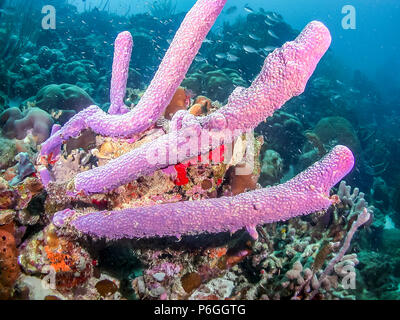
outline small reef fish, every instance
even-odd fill
[[[204,62],[208,63],[208,62],[206,58],[200,56],[196,56],[194,60],[197,62]]]
[[[255,11],[253,9],[248,6],[248,5],[247,3],[244,7],[244,10],[248,12],[248,13],[252,13]]]
[[[236,43],[234,43],[230,45],[230,49],[240,49],[240,46]]]
[[[273,16],[278,22],[282,20],[281,18],[277,13],[273,12],[272,14]]]
[[[350,88],[349,91],[353,93],[360,93],[360,91],[358,90],[356,90],[352,88]]]
[[[271,52],[277,48],[272,46],[268,46],[266,47],[261,49],[262,52],[266,55],[267,55]]]
[[[280,19],[277,19],[276,16],[275,18],[276,14],[272,14],[275,15],[273,16],[269,14],[266,15],[266,16],[268,20],[275,23],[280,22]]]
[[[212,44],[213,42],[213,41],[206,38],[205,38],[203,42],[204,43]]]
[[[274,50],[278,47],[272,46],[268,46],[263,49],[268,52],[269,52]]]
[[[258,53],[258,51],[254,48],[250,46],[244,45],[243,44],[243,49],[248,53]]]
[[[221,59],[225,59],[227,57],[225,53],[218,53],[214,56],[216,56],[216,58]]]
[[[269,22],[266,18],[266,20],[264,20],[265,24],[267,24],[269,26],[273,26],[273,23]]]
[[[238,61],[239,58],[236,56],[232,54],[228,53],[226,56],[226,60],[231,62],[235,62]]]
[[[269,30],[268,29],[268,34],[272,37],[278,39],[280,38],[273,32],[274,31]]]
[[[249,34],[249,37],[254,40],[256,41],[260,41],[261,39],[261,38],[253,34]]]

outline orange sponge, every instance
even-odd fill
[[[4,229],[0,229],[0,300],[5,300],[11,298],[12,289],[20,271],[18,263],[18,252],[17,250],[14,236],[8,231]]]

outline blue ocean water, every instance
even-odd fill
[[[399,87],[399,76],[400,66],[397,57],[399,55],[400,39],[396,34],[400,27],[400,3],[395,0],[356,0],[350,1],[338,0],[321,2],[317,0],[294,1],[288,0],[253,1],[232,0],[227,2],[224,12],[216,22],[216,26],[221,24],[225,21],[233,21],[239,16],[244,16],[247,12],[243,9],[246,5],[255,10],[261,8],[278,12],[283,15],[284,19],[293,27],[300,30],[311,20],[319,20],[327,25],[333,37],[332,47],[336,55],[346,62],[346,68],[353,69],[360,69],[371,78],[375,78],[377,86],[384,92],[383,96],[390,95],[392,91]],[[152,1],[131,1],[115,0],[109,2],[107,6],[110,10],[119,14],[124,14],[129,10],[133,12],[146,12],[151,5]],[[356,11],[356,29],[343,29],[342,20],[345,15],[341,12],[345,5],[352,5]],[[82,1],[76,0],[71,2],[81,10],[93,6],[102,6],[103,2],[95,0]],[[188,11],[195,2],[194,0],[176,1],[176,10]],[[227,9],[237,7],[230,14],[226,14]]]
[[[165,247],[156,240],[141,253],[135,251],[137,247],[118,243],[100,249],[91,243],[76,249],[84,260],[118,275],[113,280],[132,283],[124,298],[150,297],[137,289],[144,277],[151,275],[159,284],[147,288],[152,298],[174,298],[174,276],[185,287],[199,288],[215,276],[232,289],[224,298],[259,299],[277,297],[307,299],[400,299],[400,83],[400,3],[396,0],[306,0],[302,1],[280,0],[227,0],[225,7],[201,47],[178,91],[184,98],[174,109],[200,110],[197,116],[203,116],[225,104],[235,87],[249,87],[268,55],[287,41],[292,41],[310,21],[319,20],[327,26],[332,36],[332,46],[321,60],[302,95],[293,98],[271,117],[260,123],[254,134],[263,144],[259,151],[257,181],[242,190],[273,186],[285,182],[318,160],[338,144],[349,146],[355,157],[355,167],[345,178],[353,193],[347,194],[346,184],[336,185],[332,191],[342,200],[323,213],[317,213],[297,220],[263,227],[257,240],[239,254],[230,256],[230,240],[210,239],[201,238],[208,251],[189,252],[175,246]],[[64,126],[76,114],[94,103],[106,112],[110,105],[110,88],[114,41],[120,32],[130,31],[134,42],[124,103],[127,108],[134,108],[148,86],[186,13],[197,1],[151,0],[146,1],[108,0],[0,0],[0,208],[0,233],[11,223],[15,228],[16,249],[20,257],[26,257],[35,236],[55,237],[51,220],[56,207],[108,209],[127,206],[116,193],[97,197],[71,200],[58,195],[71,187],[72,175],[104,164],[115,156],[114,140],[85,133],[62,146],[61,152],[62,166],[54,153],[44,159],[39,154],[41,145],[58,126]],[[345,257],[335,266],[336,280],[330,277],[331,285],[344,279],[339,274],[345,264],[354,266],[355,287],[317,290],[300,288],[294,283],[305,281],[307,268],[314,275],[319,276],[339,250],[354,221],[366,209],[372,217],[357,231]],[[221,197],[228,187],[234,190],[233,175],[230,170],[220,177],[215,170],[207,176],[207,181],[189,189],[186,164],[176,169],[179,179],[168,181],[165,185],[176,184],[166,194],[175,201],[199,199]],[[21,198],[22,190],[36,189],[30,185],[44,167],[60,189],[30,193],[23,205],[3,200]],[[6,291],[5,297],[21,298],[18,294],[28,282],[28,259],[19,258],[21,271],[19,280],[12,284],[15,295]],[[151,182],[138,179],[130,191],[147,199]],[[76,298],[67,284],[54,295],[64,298]],[[240,283],[219,274],[219,270],[230,270],[245,283]],[[81,274],[72,284],[87,285],[89,276]],[[210,192],[195,193],[209,183],[213,179],[215,185]],[[189,259],[185,269],[177,271],[176,265],[186,265],[178,257]],[[198,260],[220,258],[200,267]],[[266,285],[262,275],[269,273],[273,280]],[[149,259],[150,255],[156,262],[153,266]]]

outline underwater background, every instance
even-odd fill
[[[161,170],[120,187],[118,191],[91,196],[76,194],[70,197],[70,181],[78,173],[104,165],[146,142],[160,138],[158,128],[146,132],[138,141],[115,140],[85,131],[80,137],[63,144],[61,155],[41,157],[40,147],[54,132],[54,125],[64,126],[72,117],[91,105],[96,105],[106,112],[110,106],[110,89],[115,39],[120,32],[130,31],[134,42],[124,103],[127,108],[134,108],[144,94],[185,16],[196,1],[54,0],[0,0],[0,250],[0,299],[384,299],[400,299],[400,289],[400,51],[400,3],[394,0],[296,1],[229,0],[208,34],[163,117],[168,122],[178,110],[187,110],[194,116],[206,116],[226,104],[231,93],[238,86],[249,87],[269,55],[288,41],[292,41],[310,21],[318,20],[328,26],[333,42],[309,80],[303,94],[291,99],[279,110],[259,124],[254,131],[256,162],[254,172],[241,178],[221,162],[206,166],[181,162],[173,167],[174,174]],[[67,208],[107,210],[234,196],[252,190],[286,182],[323,157],[336,145],[346,145],[355,156],[355,168],[331,192],[340,200],[326,210],[280,222],[259,226],[257,240],[241,229],[233,234],[203,235],[176,240],[156,237],[147,239],[110,241],[68,231],[60,232],[52,222],[53,214]],[[372,217],[357,230],[348,249],[338,261],[333,261],[343,247],[354,223],[365,209]],[[54,183],[47,187],[41,174],[44,167],[50,169]],[[46,6],[54,7],[55,21],[44,18],[53,11],[41,10]],[[45,287],[43,281],[52,281],[54,275],[55,286]],[[210,152],[222,153],[224,148]]]

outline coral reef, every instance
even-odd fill
[[[256,132],[262,134],[266,142],[267,147],[277,152],[286,160],[284,164],[284,172],[288,169],[290,165],[297,163],[298,158],[300,155],[298,150],[305,140],[303,131],[304,131],[303,125],[297,116],[286,112],[282,110],[278,110],[272,117],[261,123],[256,127]],[[315,157],[313,163],[317,160]],[[312,162],[307,164],[311,165]]]
[[[188,88],[199,95],[201,94],[206,96],[213,100],[217,100],[224,103],[228,97],[230,91],[231,93],[236,86],[246,86],[247,84],[236,70],[228,68],[217,69],[208,64],[203,64],[194,72],[187,75],[182,83],[182,85]]]
[[[316,300],[323,299],[398,299],[400,284],[399,178],[394,172],[399,169],[398,112],[381,101],[366,77],[357,71],[352,79],[343,78],[333,50],[325,53],[330,43],[329,31],[318,21],[309,23],[295,40],[297,33],[275,12],[245,8],[248,13],[209,31],[226,0],[199,0],[188,14],[176,13],[171,1],[164,1],[150,13],[117,15],[98,8],[78,12],[74,6],[57,1],[57,29],[48,32],[29,30],[29,11],[36,3],[19,8],[25,20],[16,26],[17,14],[0,11],[0,42],[5,44],[0,51],[0,123],[3,135],[0,140],[0,299],[64,300],[167,299],[211,300],[268,299]],[[347,181],[369,192],[365,194],[343,182],[334,187],[348,172]]]
[[[91,259],[89,255],[84,249],[72,242],[57,236],[55,232],[54,227],[50,225],[43,231],[36,234],[25,246],[23,243],[19,259],[21,266],[26,274],[35,274],[40,273],[45,274],[49,273],[54,276],[54,281],[56,289],[61,292],[69,291],[73,288],[81,286],[91,277],[93,271],[93,267]]]
[[[286,43],[281,50],[277,50],[267,58],[260,74],[248,89],[240,88],[235,89],[226,106],[206,117],[196,124],[197,135],[210,135],[211,130],[231,130],[236,136],[242,132],[253,128],[261,121],[269,116],[287,100],[303,91],[306,83],[320,58],[327,49],[330,43],[330,36],[328,31],[321,23],[313,22],[308,25],[295,41]],[[98,192],[117,187],[138,177],[168,164],[162,158],[154,166],[142,165],[146,155],[168,149],[171,142],[179,141],[179,137],[187,135],[185,131],[194,131],[190,122],[198,122],[188,117],[186,128],[172,132],[151,143],[145,145],[115,160],[104,166],[77,175],[75,179],[75,189],[87,193]],[[82,130],[89,127],[97,133],[107,136],[124,135],[134,134],[131,130],[132,122],[126,123],[126,114],[119,117],[117,123],[108,123],[107,119],[115,118],[104,118],[98,111],[96,107],[91,107],[74,116],[64,127],[49,138],[42,146],[41,154],[46,156],[58,150],[62,142],[72,137],[77,137]],[[194,153],[188,156],[181,152],[176,153],[177,160],[168,159],[170,165],[175,161],[183,161],[218,145],[200,146],[208,149],[199,151],[197,147],[193,148]],[[273,70],[279,70],[284,65],[284,71],[279,74],[280,85],[271,86],[267,79],[274,77]],[[192,135],[191,141],[182,146],[187,149],[190,144],[197,144],[197,137]],[[126,170],[122,175],[114,171],[125,166]],[[286,55],[286,59],[293,59],[293,65],[289,65],[282,57]],[[248,118],[242,118],[239,122],[238,115],[248,114]],[[101,184],[95,183],[98,178],[102,180]],[[141,159],[136,168],[136,159]],[[302,62],[301,57],[307,57]],[[135,127],[135,133],[140,127]],[[150,118],[152,123],[156,119]],[[142,99],[146,96],[147,90]],[[259,94],[260,90],[264,94]]]
[[[279,153],[273,150],[269,149],[265,151],[262,161],[261,173],[260,178],[260,184],[264,186],[271,185],[278,183],[283,176],[283,161]]]
[[[308,217],[316,224],[312,225],[304,218],[295,218],[288,221],[268,224],[258,228],[260,236],[257,240],[249,240],[245,233],[238,233],[228,240],[221,241],[219,245],[215,245],[219,240],[213,239],[214,246],[208,247],[203,238],[201,247],[189,250],[177,245],[169,245],[161,250],[143,247],[134,248],[135,255],[147,266],[142,276],[137,277],[131,282],[138,298],[155,299],[202,299],[206,300],[243,299],[354,299],[356,292],[354,285],[356,279],[354,268],[359,262],[354,249],[348,246],[355,230],[368,220],[369,209],[362,211],[351,219],[345,218],[353,211],[359,212],[349,205],[339,201],[330,209],[331,221],[326,224],[325,212],[315,213]],[[341,189],[347,188],[343,181]]]
[[[359,154],[361,148],[359,140],[353,127],[349,121],[344,118],[338,117],[328,117],[320,120],[315,127],[313,131],[317,136],[321,142],[326,145],[333,144],[331,143],[342,144],[348,146],[355,154]]]
[[[289,98],[302,92],[317,63],[330,44],[330,35],[326,28],[318,22],[312,22],[303,31],[295,41],[286,43],[282,48],[269,55],[260,74],[248,89],[237,88],[228,100],[228,104],[207,116],[199,121],[184,110],[177,112],[172,119],[172,131],[117,158],[104,165],[78,174],[74,180],[74,188],[87,194],[103,192],[117,187],[169,165],[178,163],[196,156],[218,146],[222,143],[228,143],[246,130],[252,129],[263,119],[269,116]],[[55,224],[60,227],[68,223],[80,231],[96,236],[109,238],[163,236],[207,232],[235,231],[245,226],[255,238],[254,228],[257,224],[279,220],[327,208],[331,203],[327,195],[328,190],[350,171],[353,165],[352,153],[344,147],[336,147],[328,156],[286,184],[273,188],[247,193],[243,196],[195,202],[182,202],[144,208],[139,216],[135,212],[136,208],[109,212],[103,212],[81,215],[70,209],[57,213],[54,218]],[[50,155],[59,148],[59,143],[77,135],[83,128],[80,120],[80,128],[76,128],[77,119],[83,119],[89,128],[103,135],[127,135],[136,133],[123,126],[113,133],[101,123],[97,119],[98,115],[87,121],[86,114],[96,112],[92,107],[78,114],[62,128],[53,134],[51,138],[43,144],[41,154]],[[230,138],[223,137],[219,142],[197,148],[198,141],[197,136],[205,135],[209,141],[215,130],[229,129],[236,133]],[[171,141],[178,141],[187,136],[190,140],[183,147],[179,145],[175,155],[170,154],[168,159],[162,159],[163,153],[172,146]],[[297,202],[297,197],[303,199],[304,207],[299,204],[293,212],[294,206],[283,206],[277,202],[263,200],[271,199]],[[186,18],[200,13],[204,4],[200,0]],[[158,73],[162,77],[163,65],[168,63],[169,56],[168,51],[152,84],[157,82]],[[231,209],[232,205],[247,211],[252,214],[240,215],[233,214]],[[152,163],[143,162],[147,155],[156,152],[156,157]],[[178,40],[184,28],[191,28],[184,21],[176,37]],[[166,228],[162,230],[160,224],[153,230],[155,216]],[[169,50],[181,56],[173,41]],[[335,174],[327,176],[321,172],[332,170],[336,168]],[[202,207],[203,216],[196,216],[197,209]],[[279,78],[273,86],[269,83],[275,77]],[[122,175],[115,171],[122,167],[125,169]],[[270,216],[278,206],[282,210]],[[248,116],[238,121],[238,114]],[[90,121],[96,121],[96,127],[90,126]],[[151,84],[142,99],[151,91]],[[279,75],[274,75],[274,70],[281,70]],[[191,56],[197,52],[193,51],[185,54]],[[289,59],[293,60],[293,65],[287,64]],[[309,190],[303,186],[310,184]],[[149,124],[155,120],[150,117]],[[195,129],[195,135],[189,133]],[[115,228],[109,228],[110,222]],[[117,52],[121,51],[117,44]],[[141,228],[130,227],[135,225]],[[151,105],[146,107],[151,110]]]
[[[9,102],[9,100],[7,96],[8,95],[4,95],[6,94],[0,90],[0,112],[2,112],[6,109]]]
[[[15,162],[14,157],[16,156],[17,152],[17,147],[15,142],[9,139],[6,139],[2,137],[0,137],[0,143],[2,147],[0,149],[0,169],[5,169],[12,166]]]

